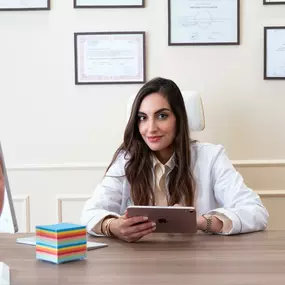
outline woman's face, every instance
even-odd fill
[[[167,100],[163,96],[158,93],[152,93],[144,98],[139,109],[138,114],[138,125],[139,131],[143,139],[148,146],[152,151],[157,152],[157,155],[160,160],[164,160],[165,162],[169,159],[172,154],[173,150],[172,145],[176,132],[176,119],[174,113],[173,113]]]

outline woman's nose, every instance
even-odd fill
[[[148,129],[150,132],[153,132],[157,130],[157,125],[155,121],[156,120],[149,120]]]

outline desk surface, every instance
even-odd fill
[[[254,285],[285,284],[285,231],[267,231],[233,236],[221,236],[201,234],[186,236],[177,235],[173,236],[154,234],[136,243],[128,243],[113,239],[101,238],[90,238],[91,241],[107,242],[109,247],[88,251],[86,260],[57,265],[35,260],[35,247],[15,243],[16,238],[24,235],[19,234],[13,235],[0,234],[0,260],[10,266],[11,273],[11,284],[16,285],[53,285],[60,284],[64,285],[107,284],[123,285],[134,284],[155,285],[178,284],[196,284],[200,285],[209,284],[219,285],[246,284]]]

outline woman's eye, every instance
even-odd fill
[[[145,120],[145,116],[140,116],[138,117],[139,121],[141,121]]]
[[[164,119],[168,117],[168,115],[163,113],[159,114],[158,118],[160,119]]]

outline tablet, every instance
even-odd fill
[[[151,221],[156,223],[156,228],[155,232],[160,233],[197,233],[197,224],[196,211],[194,207],[184,207],[162,206],[129,206],[127,209],[128,217],[141,216],[146,216]]]

